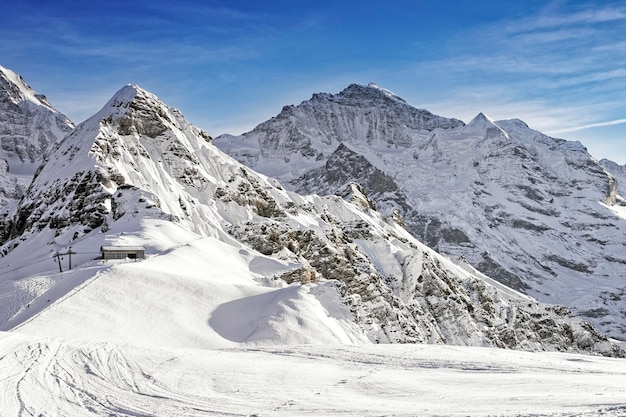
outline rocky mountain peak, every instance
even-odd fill
[[[462,130],[465,136],[478,136],[487,138],[501,136],[509,139],[509,134],[498,126],[497,122],[485,114],[481,112],[471,120]]]
[[[467,126],[471,126],[476,128],[479,127],[489,127],[496,126],[496,125],[495,121],[484,113],[480,112],[477,116],[475,116],[472,120]]]
[[[254,168],[264,159],[272,160],[272,174],[281,180],[293,180],[292,172],[301,173],[310,169],[319,168],[342,142],[359,151],[372,146],[393,149],[405,149],[420,141],[435,129],[453,129],[464,125],[463,121],[438,116],[427,111],[413,107],[388,90],[372,85],[352,84],[338,94],[318,93],[311,98],[296,106],[285,106],[278,115],[255,127],[252,131],[240,136],[223,135],[215,141],[218,147],[228,148],[232,156]],[[283,178],[282,174],[288,174],[289,179]]]
[[[373,83],[369,83],[367,86],[354,83],[349,86],[338,94],[340,96],[352,100],[364,100],[379,103],[390,103],[397,102],[407,104],[407,102],[396,94]]]
[[[206,132],[190,124],[178,110],[168,107],[153,94],[134,85],[127,85],[118,91],[99,112],[82,123],[54,148],[47,164],[39,171],[18,207],[15,215],[8,223],[8,228],[0,238],[8,242],[25,233],[35,233],[46,228],[54,229],[59,233],[69,233],[74,239],[97,228],[106,229],[111,217],[120,217],[122,212],[112,194],[121,188],[139,190],[151,195],[165,195],[174,189],[188,187],[202,188],[208,180],[198,173],[201,168],[197,152],[208,152],[205,146],[213,140]],[[146,204],[172,216],[179,215],[183,211],[178,201],[168,204],[153,197],[140,197],[153,202]]]
[[[114,152],[113,148],[122,143],[118,140],[123,137],[148,138],[156,138],[170,131],[190,129],[206,141],[213,140],[206,132],[191,125],[178,110],[167,106],[155,95],[136,85],[128,84],[117,91],[104,107],[94,116],[79,126],[77,130],[85,131],[89,130],[101,130],[91,149],[92,154],[103,156],[119,153],[121,148]],[[111,139],[115,143],[108,143]],[[133,141],[132,138],[125,141]]]
[[[35,118],[35,113],[39,112],[42,114],[53,113],[58,120],[47,129],[56,131],[58,128],[63,132],[68,132],[74,127],[73,123],[66,117],[60,113],[50,104],[45,95],[38,93],[32,89],[20,75],[9,69],[0,66],[0,99],[1,121],[7,119],[11,122],[24,124],[30,122],[29,118]]]
[[[119,123],[120,134],[129,134],[133,131],[140,134],[147,134],[150,136],[156,136],[163,127],[157,126],[153,123],[149,123],[145,127],[143,122],[155,121],[167,116],[167,107],[153,94],[143,89],[136,85],[127,84],[115,93],[102,110],[92,117],[92,121],[105,121],[109,123],[114,122]]]
[[[134,84],[126,84],[115,93],[103,108],[133,108],[154,109],[160,107],[167,107],[156,95]]]
[[[11,211],[30,183],[35,172],[51,147],[70,132],[74,126],[70,120],[52,107],[45,96],[34,91],[19,74],[0,66],[0,162],[0,214],[4,211]]]

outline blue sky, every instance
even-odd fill
[[[215,1],[111,0],[107,2],[23,0],[4,8],[0,36],[0,64],[21,74],[34,89],[47,95],[52,104],[78,123],[98,111],[117,90],[127,83],[137,84],[159,96],[166,103],[180,109],[190,121],[215,136],[222,133],[242,133],[279,112],[284,104],[298,104],[317,92],[337,93],[353,82],[365,84],[372,82],[395,92],[414,106],[468,122],[481,111],[496,119],[520,118],[536,129],[564,139],[581,140],[596,158],[607,158],[626,165],[626,5],[617,1],[503,1],[337,0]]]

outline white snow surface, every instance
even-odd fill
[[[131,346],[103,342],[35,338],[12,332],[0,334],[0,393],[0,408],[3,416],[47,415],[54,416],[296,416],[304,415],[331,416],[622,416],[626,411],[626,361],[622,360],[557,353],[538,353],[452,346],[412,345],[375,346],[315,345],[299,345],[209,350]]]
[[[254,345],[330,343],[368,343],[362,331],[353,323],[347,310],[341,307],[335,286],[331,282],[279,288],[263,286],[254,279],[265,276],[258,273],[275,273],[289,269],[290,265],[208,237],[200,237],[166,221],[155,220],[141,225],[142,237],[133,236],[125,224],[124,241],[142,242],[147,246],[148,258],[140,262],[106,261],[88,261],[81,264],[78,255],[73,258],[74,269],[63,272],[37,273],[31,280],[22,280],[26,286],[46,278],[51,286],[12,317],[3,328],[46,337],[67,337],[88,340],[109,341],[143,346],[208,348],[229,347],[243,343]],[[72,246],[77,255],[86,254],[85,244]],[[16,298],[6,290],[3,296]],[[54,267],[53,260],[49,257],[48,266]]]

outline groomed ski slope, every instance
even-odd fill
[[[334,416],[623,416],[626,412],[626,362],[622,360],[558,353],[535,353],[495,349],[425,345],[363,345],[359,346],[313,345],[212,350],[143,348],[104,342],[82,342],[59,339],[37,339],[13,333],[0,333],[0,415],[7,416],[295,416],[301,415]]]

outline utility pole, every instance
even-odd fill
[[[56,260],[58,264],[60,273],[64,272],[62,270],[60,259],[60,258],[62,255],[57,251],[55,255],[52,256],[57,258],[56,259]]]
[[[72,254],[76,254],[77,253],[72,251],[72,247],[70,246],[68,251],[67,253],[69,256],[69,263],[68,261],[69,266],[69,270],[73,269],[72,268],[71,257]]]

